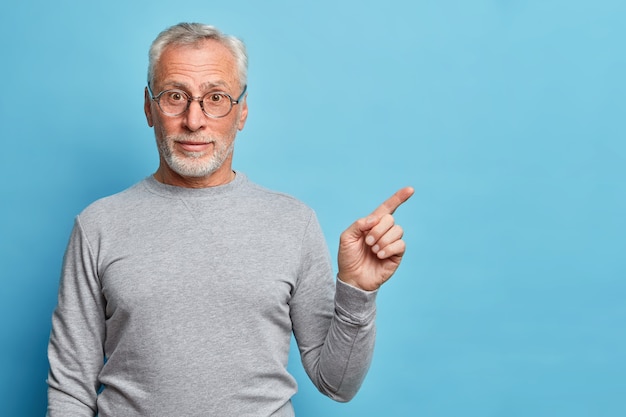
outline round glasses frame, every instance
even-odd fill
[[[170,89],[162,91],[155,96],[152,91],[150,84],[148,83],[147,87],[151,100],[156,102],[160,111],[164,114],[171,117],[179,116],[187,112],[190,106],[193,101],[198,101],[199,104],[204,114],[211,118],[221,118],[227,116],[231,111],[234,105],[236,105],[240,103],[247,91],[247,85],[245,85],[242,92],[239,97],[235,100],[228,94],[224,92],[211,92],[199,97],[194,97],[182,90],[176,89]],[[179,93],[182,97],[186,98],[186,106],[182,111],[175,113],[168,112],[163,109],[160,102],[162,96],[167,93],[173,93],[171,92]],[[229,107],[225,113],[216,115],[207,112],[204,106],[204,102],[207,96],[216,95],[216,94],[221,95],[228,99]]]

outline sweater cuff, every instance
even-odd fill
[[[365,324],[371,321],[375,317],[376,309],[376,304],[375,302],[378,291],[365,291],[357,288],[345,283],[337,278],[336,281],[335,306],[337,312],[355,324]]]

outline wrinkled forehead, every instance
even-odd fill
[[[235,56],[230,49],[217,40],[208,39],[189,44],[174,43],[165,47],[155,66],[154,83],[166,81],[172,78],[181,78],[189,81],[194,80],[195,84],[218,83],[227,85],[232,84],[238,84],[239,75]]]

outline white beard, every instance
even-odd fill
[[[234,149],[234,135],[228,146],[224,146],[225,143],[224,138],[218,138],[202,135],[173,135],[169,136],[163,136],[162,140],[156,140],[161,154],[170,168],[178,174],[184,177],[203,177],[211,175],[219,169],[227,158],[231,155]],[[205,152],[185,152],[182,154],[179,152],[174,152],[174,142],[189,140],[191,139],[195,142],[213,143],[213,150]]]

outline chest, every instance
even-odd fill
[[[264,321],[280,322],[288,327],[290,298],[296,284],[299,267],[300,242],[298,235],[258,225],[227,223],[223,221],[204,222],[200,225],[177,219],[169,219],[157,225],[131,227],[102,243],[107,249],[100,258],[100,265],[102,289],[107,302],[107,317],[120,316],[127,320],[165,315],[176,326],[184,326],[191,318],[204,317],[225,326],[248,323],[253,327]]]

